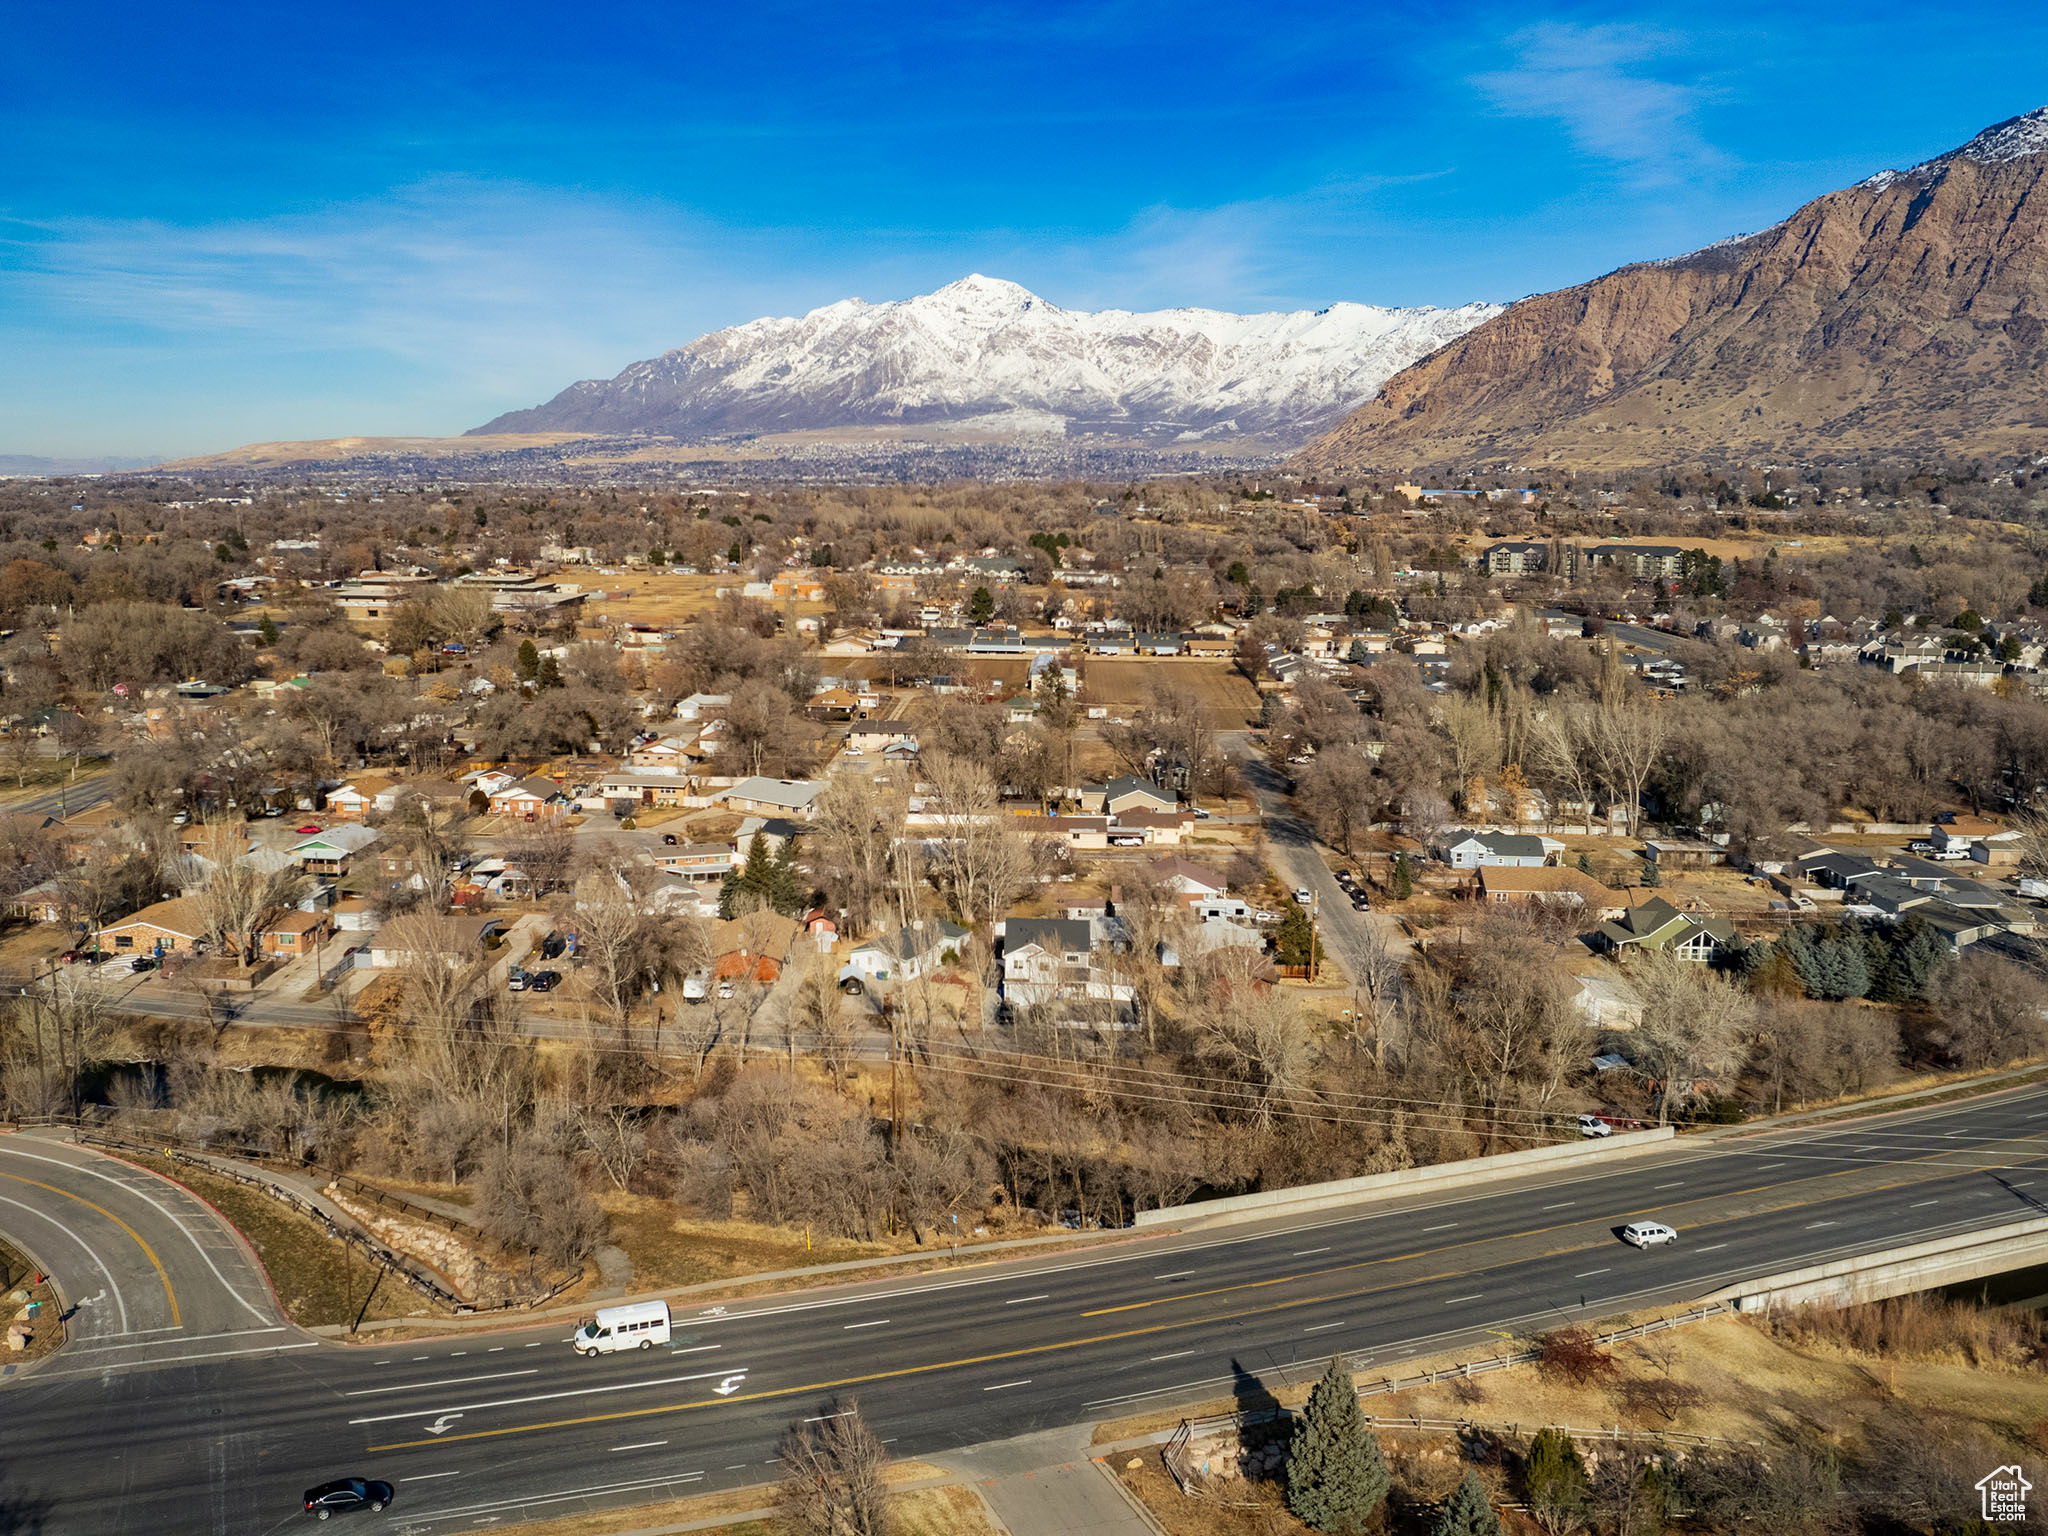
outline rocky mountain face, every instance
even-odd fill
[[[1604,468],[1684,462],[1876,455],[1926,457],[2048,450],[2048,107],[1994,126],[1952,153],[1821,196],[1775,227],[1665,261],[1628,266],[1586,284],[1521,301],[1391,378],[1374,399],[1296,457],[1298,467],[1323,472],[1559,464]]]
[[[799,317],[762,319],[707,335],[606,379],[578,382],[542,406],[506,414],[475,430],[480,434],[561,432],[652,435],[686,441],[862,427],[939,428],[937,435],[991,441],[1077,436],[1163,446],[1226,442],[1293,449],[1371,396],[1388,376],[1499,312],[1498,305],[1397,309],[1342,303],[1321,311],[1239,315],[1190,308],[1152,313],[1068,311],[1016,285],[975,275],[916,298],[873,305],[851,298]]]

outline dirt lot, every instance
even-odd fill
[[[736,590],[747,578],[741,574],[689,576],[620,567],[612,574],[603,574],[591,567],[564,573],[565,579],[576,580],[588,590],[603,590],[605,601],[586,605],[589,616],[607,616],[614,624],[639,623],[672,626],[711,611],[717,603],[716,592],[721,585]],[[821,603],[796,603],[792,611],[801,616],[823,612]],[[778,611],[787,611],[790,606],[778,601],[774,605]]]
[[[1161,683],[1195,693],[1209,711],[1212,725],[1221,729],[1240,729],[1257,716],[1260,697],[1253,686],[1229,661],[1163,657],[1159,658],[1089,658],[1084,665],[1082,695],[1091,702],[1107,704],[1114,709],[1142,704]]]
[[[718,1532],[723,1536],[777,1536],[785,1529],[778,1520],[760,1515],[774,1500],[773,1488],[766,1484],[719,1493],[496,1528],[523,1536],[604,1536],[695,1528]],[[938,1467],[908,1461],[888,1467],[883,1477],[897,1492],[889,1505],[893,1536],[1001,1536],[1001,1528],[992,1522],[983,1504],[971,1488],[959,1484],[903,1489],[905,1485],[944,1475]]]

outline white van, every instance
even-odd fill
[[[635,1348],[645,1349],[668,1344],[671,1338],[670,1312],[666,1301],[656,1301],[598,1310],[592,1318],[580,1323],[571,1341],[578,1354],[588,1357]]]

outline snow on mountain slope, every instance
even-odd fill
[[[974,274],[921,297],[876,304],[850,298],[795,318],[766,318],[705,335],[686,346],[628,367],[613,379],[577,382],[545,405],[500,416],[476,433],[582,431],[690,437],[928,423],[1027,435],[1086,433],[1158,442],[1230,437],[1298,444],[1371,397],[1386,378],[1501,311],[1493,304],[1399,309],[1344,303],[1320,311],[1239,315],[1195,308],[1148,313],[1066,311],[1011,283]]]

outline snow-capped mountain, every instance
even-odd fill
[[[1155,443],[1234,439],[1298,445],[1371,397],[1388,377],[1501,311],[1492,304],[1394,309],[1344,302],[1319,311],[1241,315],[1198,309],[1081,312],[1061,309],[1015,284],[974,274],[921,297],[875,304],[849,298],[797,318],[766,318],[712,333],[605,380],[579,381],[542,406],[500,416],[476,433],[560,432],[645,433],[683,439],[837,428],[930,425],[1003,437],[1085,434]]]

